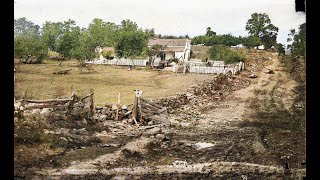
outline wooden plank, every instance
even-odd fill
[[[67,108],[67,106],[65,105],[56,105],[50,104],[46,104],[44,105],[40,105],[28,106],[23,109],[28,110],[33,109],[48,108],[58,108],[56,109],[63,108]]]
[[[140,97],[141,101],[147,103],[160,109],[164,108],[163,107],[153,102],[151,102],[151,101],[144,98]]]
[[[140,127],[139,129],[143,130],[156,127],[160,126],[169,125],[171,124],[169,123],[163,123],[161,124],[160,124],[149,126]]]
[[[92,89],[90,89],[90,114],[92,118],[94,114],[94,99],[93,94],[94,96],[94,90]]]
[[[57,102],[65,103],[69,101],[72,101],[72,99],[51,99],[47,100],[25,100],[26,102],[33,103],[51,103],[56,102],[59,103]]]

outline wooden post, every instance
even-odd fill
[[[184,62],[184,66],[183,73],[184,75],[186,71],[186,62]]]
[[[116,114],[115,119],[117,122],[119,118],[119,114],[120,100],[120,93],[118,93],[118,100]]]
[[[27,89],[26,89],[23,95],[23,100],[21,104],[21,105],[23,108],[24,109],[27,102]]]
[[[138,115],[138,98],[135,93],[133,106],[132,117],[136,119],[137,119]]]
[[[94,94],[94,90],[92,89],[90,89],[90,116],[93,117],[94,113],[94,96],[93,98]]]
[[[120,93],[118,93],[118,105],[120,105],[121,104],[120,99]]]
[[[67,108],[67,113],[65,114],[70,115],[72,113],[73,107],[75,102],[77,98],[77,93],[75,92],[73,92],[71,98],[72,99],[69,103],[68,107]]]

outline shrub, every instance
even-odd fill
[[[229,47],[223,46],[214,46],[208,50],[209,57],[215,60],[222,60],[226,63],[224,64],[230,64],[235,63],[240,61],[244,61],[245,59],[244,55],[243,55],[239,52],[233,51],[228,48]]]

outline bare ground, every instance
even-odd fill
[[[220,179],[241,178],[245,176],[249,179],[298,179],[306,175],[305,168],[301,164],[305,159],[305,129],[303,118],[294,116],[294,107],[297,94],[294,89],[299,85],[285,72],[275,54],[268,54],[273,60],[264,60],[262,64],[254,65],[256,61],[248,62],[247,71],[238,76],[244,77],[251,72],[255,72],[258,78],[252,80],[249,86],[231,93],[221,101],[214,102],[212,107],[199,115],[193,115],[195,109],[186,105],[179,112],[169,114],[167,120],[171,125],[161,127],[161,133],[165,135],[164,139],[160,140],[138,128],[134,126],[122,126],[113,122],[107,122],[108,131],[92,131],[91,138],[96,138],[100,140],[90,145],[86,144],[84,149],[65,149],[64,153],[44,159],[50,163],[53,159],[56,164],[52,163],[40,166],[30,166],[24,169],[30,173],[27,177],[39,178],[64,179],[146,179],[154,178],[159,179],[209,179],[216,178]],[[198,148],[197,143],[210,143],[211,147]],[[265,74],[265,67],[274,70],[275,74]],[[18,167],[17,176],[25,177]],[[185,114],[191,114],[191,118],[186,119]],[[284,168],[285,164],[289,165],[288,169]]]

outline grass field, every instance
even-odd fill
[[[95,93],[95,105],[103,105],[106,103],[116,103],[118,94],[119,92],[121,95],[121,104],[133,104],[134,89],[139,89],[143,91],[142,96],[146,98],[155,98],[169,96],[182,91],[194,84],[213,77],[212,75],[192,74],[188,74],[184,75],[171,72],[158,71],[145,68],[138,68],[128,71],[126,67],[117,66],[95,65],[91,66],[95,69],[89,72],[85,68],[82,74],[77,66],[77,61],[71,60],[62,63],[62,66],[58,66],[59,61],[45,60],[43,64],[20,64],[16,58],[15,61],[16,76],[15,85],[15,96],[22,97],[23,93],[27,90],[27,98],[32,99],[48,99],[60,97],[70,97],[72,92],[75,91],[81,96],[87,95],[92,87]],[[53,74],[56,70],[72,69],[67,75],[59,75]]]

